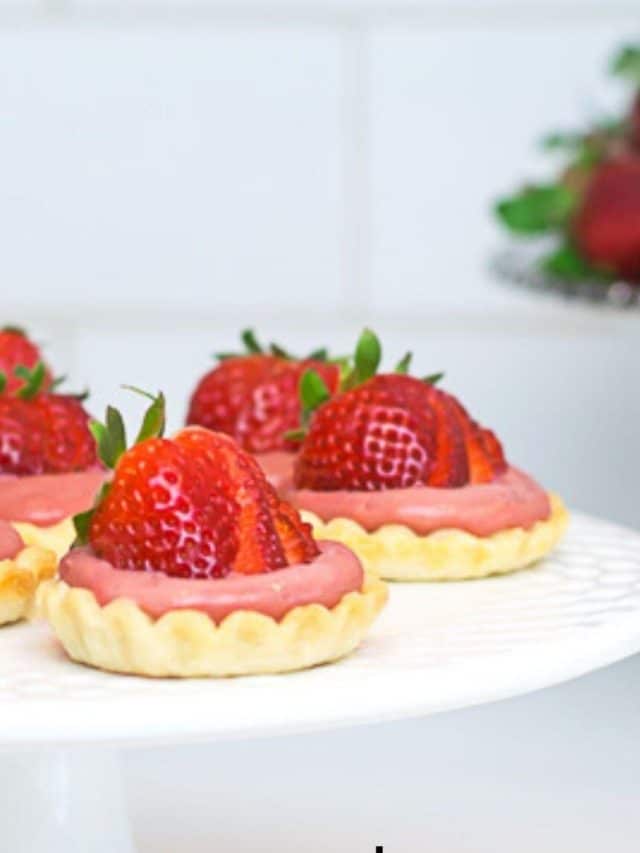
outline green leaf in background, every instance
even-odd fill
[[[640,45],[632,45],[631,44],[622,48],[615,57],[611,65],[611,70],[613,74],[623,77],[635,85],[640,86]]]
[[[572,281],[601,279],[606,280],[610,278],[606,273],[593,269],[575,247],[567,242],[542,259],[540,263],[541,268],[544,272],[557,278]]]
[[[565,225],[575,206],[576,196],[574,192],[561,184],[526,187],[518,195],[500,200],[495,207],[496,216],[508,229],[516,233],[526,235],[540,234],[560,228]]]

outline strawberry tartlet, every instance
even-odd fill
[[[223,676],[281,672],[309,667],[343,657],[357,647],[386,600],[386,588],[378,578],[368,578],[356,556],[341,543],[316,542],[296,510],[279,498],[256,462],[228,436],[199,427],[185,427],[170,439],[164,438],[164,398],[159,394],[150,405],[134,446],[126,450],[125,428],[116,410],[110,408],[106,424],[94,430],[103,461],[115,470],[111,481],[102,487],[93,509],[75,518],[79,541],[60,564],[59,579],[42,584],[38,593],[38,612],[49,621],[70,658],[106,670],[159,677]]]
[[[293,435],[286,435],[299,425],[302,413],[300,405],[299,386],[302,375],[309,369],[316,371],[331,391],[337,390],[340,379],[340,365],[328,361],[326,350],[319,349],[302,359],[293,357],[275,343],[266,349],[260,344],[251,330],[245,330],[242,334],[245,350],[242,354],[218,354],[219,364],[200,380],[191,398],[187,419],[188,425],[197,425],[232,436],[243,449],[255,456],[270,482],[279,493],[285,493],[292,485],[293,467],[300,440]]]
[[[313,526],[316,537],[343,542],[358,554],[367,570],[391,580],[434,580],[475,578],[512,571],[534,563],[552,549],[565,531],[568,517],[560,498],[549,494],[529,476],[506,462],[501,444],[492,432],[478,425],[454,397],[436,387],[437,376],[420,379],[407,375],[409,357],[404,358],[394,374],[376,374],[382,350],[376,336],[366,331],[358,344],[355,366],[342,391],[328,400],[318,377],[304,385],[319,387],[319,406],[313,414],[295,465],[293,488],[287,493],[287,498]]]
[[[27,546],[14,528],[6,522],[0,520],[0,626],[20,620],[26,616],[30,608],[36,588],[44,580],[52,577],[55,572],[57,561],[56,555],[52,551],[38,547]]]
[[[97,461],[94,441],[89,428],[89,417],[78,398],[72,395],[55,393],[47,369],[40,360],[32,369],[22,365],[13,368],[12,379],[0,372],[0,520],[11,523],[26,544],[48,548],[60,556],[68,550],[74,538],[73,516],[89,507],[106,474]]]

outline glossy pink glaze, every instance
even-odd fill
[[[339,517],[352,519],[368,531],[373,531],[386,524],[402,524],[422,536],[443,528],[461,529],[478,536],[487,536],[502,530],[515,527],[529,528],[538,521],[547,519],[551,511],[549,499],[545,491],[527,475],[514,468],[510,468],[491,483],[452,488],[417,487],[371,492],[293,490],[287,493],[287,500],[299,509],[305,509],[317,515],[324,521]]]
[[[39,526],[49,526],[57,523],[68,517],[90,508],[101,485],[108,475],[103,469],[93,469],[84,472],[26,476],[0,475],[0,519],[32,523]]]
[[[210,580],[174,578],[161,573],[119,570],[84,548],[74,549],[60,563],[60,578],[71,586],[90,589],[102,606],[120,597],[132,600],[152,618],[158,618],[170,610],[193,609],[206,613],[217,623],[233,612],[239,610],[256,611],[278,620],[295,607],[317,602],[331,609],[348,593],[362,588],[364,575],[360,562],[350,550],[339,543],[320,542],[321,554],[311,563],[294,565],[270,573],[250,575],[233,574],[221,579]]]
[[[25,546],[20,536],[11,525],[3,521],[0,521],[0,560],[11,559],[17,555]]]
[[[279,494],[283,494],[293,488],[293,472],[294,464],[297,454],[292,452],[284,451],[273,451],[267,453],[255,454],[255,458],[265,474],[267,479]]]

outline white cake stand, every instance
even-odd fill
[[[157,681],[106,674],[68,662],[45,626],[16,625],[0,632],[0,824],[3,829],[3,849],[24,853],[125,853],[133,851],[117,762],[118,747],[280,734],[425,715],[513,696],[574,677],[640,651],[640,534],[584,516],[576,516],[564,545],[539,567],[505,577],[466,583],[392,586],[390,604],[360,651],[339,664],[292,675],[225,680]]]

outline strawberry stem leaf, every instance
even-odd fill
[[[365,328],[358,339],[354,359],[354,367],[347,376],[343,384],[344,390],[353,388],[363,383],[375,375],[379,366],[382,355],[382,350],[380,342],[374,332],[369,329]]]
[[[88,425],[89,430],[94,438],[98,452],[98,456],[109,468],[113,467],[112,459],[110,451],[107,426],[96,420],[91,420]]]
[[[0,331],[4,332],[13,333],[25,337],[27,336],[26,330],[22,327],[17,325],[9,324],[0,328]]]
[[[142,425],[138,434],[135,440],[135,445],[150,438],[163,437],[166,421],[166,401],[163,393],[159,392],[155,398],[151,397],[153,401],[145,413]]]
[[[134,445],[149,438],[158,437],[162,437],[166,424],[166,400],[164,394],[160,391],[155,395],[135,386],[127,385],[122,385],[124,389],[132,391],[145,397],[151,401],[151,404],[146,411],[144,415],[142,425],[135,440]]]
[[[408,374],[409,372],[412,359],[413,355],[412,352],[407,352],[403,357],[396,365],[394,371],[397,374]]]
[[[87,511],[77,514],[73,517],[73,522],[76,533],[76,538],[74,542],[74,546],[79,546],[88,544],[91,523],[95,510],[104,499],[110,490],[110,483],[104,483],[97,494],[93,507]]]
[[[68,379],[67,375],[63,375],[54,378],[51,383],[50,388],[51,391],[55,391]]]
[[[284,438],[288,441],[299,442],[303,441],[306,436],[307,432],[306,428],[302,427],[298,427],[300,428],[290,430],[284,433]]]
[[[110,437],[110,441],[114,459],[114,466],[122,454],[126,451],[127,445],[126,430],[123,418],[119,410],[109,405],[106,410],[106,427]]]
[[[109,469],[114,469],[119,459],[125,451],[127,446],[126,439],[126,432],[122,416],[119,411],[112,406],[108,406],[106,410],[105,423],[93,420],[89,423],[89,428],[96,442],[99,458]]]
[[[86,545],[89,539],[89,531],[90,525],[94,511],[93,508],[84,512],[76,514],[73,518],[73,522],[76,534],[76,536],[74,544],[79,546]]]
[[[424,377],[423,380],[426,383],[433,385],[437,385],[442,379],[446,374],[443,372],[437,372],[439,373],[434,373]]]
[[[290,361],[311,360],[320,361],[324,362],[328,360],[328,351],[326,347],[318,348],[304,358],[300,358],[275,342],[271,342],[266,349],[260,343],[253,329],[246,329],[240,334],[244,345],[244,352],[237,352],[225,351],[213,353],[213,358],[219,361],[223,361],[233,358],[240,358],[247,355],[268,353],[276,357]]]
[[[25,382],[23,385],[16,393],[19,398],[27,400],[33,398],[41,391],[46,373],[46,370],[43,362],[39,361],[33,369],[20,365],[14,368],[14,374]]]
[[[318,373],[311,369],[306,371],[301,377],[299,389],[303,412],[303,420],[309,416],[313,411],[329,399],[330,393],[324,381]]]
[[[326,362],[328,359],[328,350],[325,346],[312,351],[307,357],[308,360],[310,360],[322,362]]]
[[[0,393],[3,393],[5,391],[7,384],[7,377],[5,373],[1,371],[0,372]]]
[[[290,353],[278,344],[272,342],[269,346],[269,350],[272,355],[284,359],[288,360],[292,360],[292,357]]]
[[[245,329],[241,334],[241,338],[248,353],[258,354],[264,352],[263,348],[257,340],[254,330],[250,329]]]

